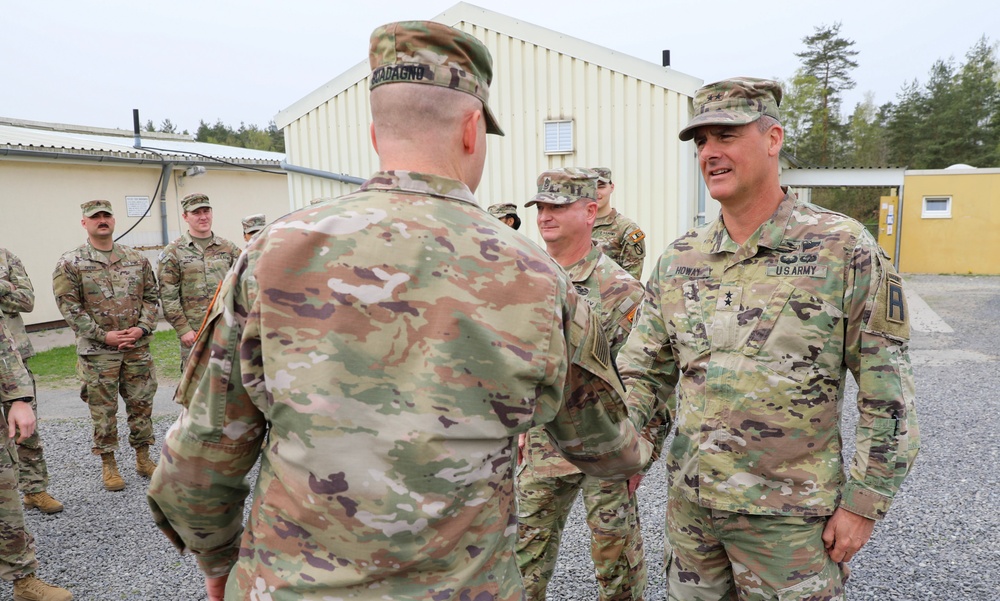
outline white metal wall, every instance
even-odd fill
[[[486,171],[476,195],[483,207],[500,202],[516,202],[523,221],[522,231],[538,241],[535,210],[521,207],[534,193],[537,174],[549,168],[568,166],[612,168],[615,187],[612,205],[638,223],[647,234],[647,259],[643,275],[648,275],[654,260],[668,243],[694,225],[697,211],[697,177],[693,144],[680,142],[676,135],[690,117],[691,104],[689,96],[614,70],[464,21],[457,26],[483,40],[494,58],[494,75],[490,103],[507,136],[489,136]],[[370,113],[367,86],[367,65],[356,66],[357,81],[285,127],[286,153],[290,164],[366,178],[378,168],[378,162],[369,140]],[[312,198],[341,195],[354,190],[356,186],[308,176],[289,174],[291,202],[304,207]],[[572,119],[574,123],[574,153],[566,155],[544,154],[544,120]]]

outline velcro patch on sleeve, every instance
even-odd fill
[[[645,234],[641,229],[637,229],[627,234],[627,237],[631,243],[635,244],[640,242],[645,239]]]
[[[590,330],[588,334],[591,340],[591,354],[593,358],[602,368],[609,369],[611,358],[611,353],[609,344],[603,332],[599,314],[595,311],[592,311],[590,321]]]
[[[883,334],[901,340],[906,340],[910,339],[909,315],[901,277],[892,270],[888,261],[880,258],[882,276],[882,280],[879,285],[871,315],[869,319],[869,329],[874,332]]]

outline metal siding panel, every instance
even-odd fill
[[[564,166],[609,166],[622,184],[614,199],[617,208],[640,224],[647,233],[647,258],[643,274],[647,277],[663,247],[689,228],[696,214],[697,188],[690,182],[697,166],[686,144],[677,141],[677,133],[690,117],[688,96],[573,56],[464,21],[457,26],[484,41],[494,58],[494,78],[490,103],[507,135],[503,137],[489,136],[485,171],[477,195],[483,206],[504,201],[516,203],[523,223],[521,231],[539,243],[534,211],[521,206],[535,191],[535,177],[545,169]],[[332,98],[328,120],[335,134],[319,132],[324,142],[310,141],[308,129],[317,127],[308,114],[296,122],[303,125],[289,128],[290,135],[306,142],[290,145],[290,156],[305,157],[298,164],[365,177],[377,169],[377,159],[367,138],[370,114],[365,80]],[[547,119],[573,119],[575,152],[567,155],[544,155],[542,124]],[[353,187],[324,180],[325,195],[339,195],[352,191]],[[316,166],[315,144],[329,145],[325,166]]]

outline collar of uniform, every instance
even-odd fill
[[[577,283],[583,282],[590,278],[603,255],[596,243],[592,241],[591,249],[585,257],[564,269],[570,277],[572,282]]]
[[[786,192],[784,197],[770,219],[761,226],[755,234],[759,234],[757,245],[758,247],[762,246],[774,250],[778,248],[783,240],[787,229],[788,223],[792,214],[795,202],[794,198],[790,193]]]
[[[612,224],[618,214],[616,209],[612,208],[609,214],[603,217],[597,217],[595,220],[595,226],[608,225]]]
[[[444,197],[465,202],[479,206],[477,201],[473,194],[465,184],[457,180],[441,176],[410,171],[400,170],[380,171],[375,174],[361,186],[360,191],[381,190],[392,190],[425,195]]]
[[[771,249],[776,249],[780,246],[794,206],[795,200],[787,191],[784,197],[771,217],[759,226],[757,230],[741,246],[732,240],[725,227],[721,211],[718,219],[713,223],[704,242],[703,251],[709,254],[716,254],[722,252],[738,253],[741,248],[749,250],[748,256],[753,256],[758,248],[762,246]]]
[[[182,237],[184,240],[184,245],[188,246],[196,244],[193,236],[191,236],[190,231],[183,232]],[[222,244],[221,243],[218,237],[212,231],[212,235],[210,239],[209,246],[218,244]]]
[[[105,255],[103,251],[96,249],[88,239],[85,245],[91,260],[104,264],[110,265],[121,258],[121,253],[119,252],[119,246],[114,242],[110,255]]]

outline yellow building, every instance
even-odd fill
[[[902,208],[894,210],[899,216],[897,265],[900,271],[906,273],[977,274],[1000,274],[1000,168],[980,169],[960,165],[942,170],[909,170],[905,172]],[[880,243],[886,248],[884,229],[880,228]]]
[[[80,203],[94,199],[108,199],[113,205],[119,242],[139,249],[154,265],[161,248],[186,230],[179,199],[193,192],[207,193],[213,203],[213,232],[242,246],[242,217],[263,212],[270,221],[290,211],[286,173],[280,167],[284,154],[196,142],[191,136],[144,132],[137,143],[131,131],[29,121],[0,117],[0,198],[4,210],[0,222],[0,245],[19,256],[35,289],[35,310],[23,315],[26,325],[50,325],[63,322],[51,291],[51,273],[61,254],[82,244],[87,236],[81,225]]]

